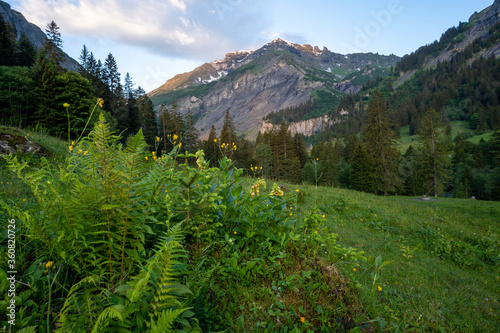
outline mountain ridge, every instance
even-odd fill
[[[238,132],[252,139],[256,136],[262,125],[262,118],[268,114],[284,108],[300,105],[313,98],[315,90],[327,91],[332,101],[338,101],[343,93],[358,90],[360,86],[341,80],[347,75],[354,73],[370,78],[372,67],[382,68],[388,74],[389,68],[400,58],[394,55],[386,56],[371,53],[342,55],[330,51],[325,47],[321,48],[307,44],[299,44],[280,39],[276,39],[255,50],[228,52],[224,58],[203,64],[190,72],[179,74],[148,94],[156,105],[165,104],[169,105],[175,100],[179,111],[186,114],[189,109],[197,119],[196,126],[201,132],[202,138],[206,137],[212,125],[221,129],[223,116],[228,109],[233,118]],[[366,70],[369,65],[370,70]]]

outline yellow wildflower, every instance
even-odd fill
[[[382,291],[382,287],[380,286],[378,286],[378,291]]]
[[[214,143],[217,143],[217,139],[214,139]]]
[[[70,105],[71,104],[65,103],[63,105],[64,108],[68,108]]]
[[[182,142],[180,142],[178,146],[180,149],[182,145]]]
[[[45,269],[50,269],[53,264],[53,261],[48,261],[45,266],[47,268]]]
[[[299,191],[299,189],[294,190],[298,193]]]
[[[300,320],[303,324],[305,322],[305,318],[304,317],[300,317]]]
[[[156,141],[159,142],[160,140],[160,139],[157,135],[156,137]]]
[[[173,137],[173,139],[174,141],[178,139],[178,135],[174,134]]]
[[[148,160],[148,158],[149,157],[145,156],[145,159]]]
[[[81,154],[82,152],[82,150],[80,149],[78,149],[78,154]]]
[[[237,234],[237,231],[234,231],[234,234]]]
[[[353,268],[353,271],[356,272],[356,268]]]
[[[322,218],[325,218],[325,215],[322,215]]]
[[[73,150],[73,146],[71,144],[69,147],[70,152],[74,151]]]
[[[104,100],[101,98],[97,98],[97,104],[100,105],[98,106],[102,108],[103,106]]]
[[[83,155],[83,156],[87,155],[88,151],[85,151]]]

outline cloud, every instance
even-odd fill
[[[258,6],[259,1],[264,4],[264,0],[251,1],[245,0],[153,0],[142,2],[134,0],[25,0],[20,3],[19,10],[32,22],[44,29],[49,22],[53,20],[57,23],[64,41],[64,34],[84,38],[106,39],[146,49],[153,53],[165,56],[186,58],[196,60],[212,60],[223,55],[229,50],[235,50],[265,42],[260,33],[266,26],[269,20],[265,12],[265,6]]]

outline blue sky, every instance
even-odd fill
[[[457,25],[459,21],[466,22],[475,11],[479,12],[492,4],[493,0],[338,0],[153,0],[146,1],[123,0],[6,0],[14,10],[20,11],[31,22],[44,29],[52,19],[58,24],[64,42],[63,50],[74,58],[78,58],[84,44],[99,59],[103,60],[111,52],[117,61],[122,78],[129,72],[136,86],[141,86],[147,91],[154,89],[176,74],[189,71],[204,63],[223,58],[225,53],[237,50],[250,50],[255,49],[278,37],[297,43],[323,47],[338,53],[370,52],[402,56],[438,39],[447,28]]]

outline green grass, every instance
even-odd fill
[[[372,264],[366,263],[354,272],[349,265],[341,266],[344,274],[362,285],[366,292],[365,307],[372,309],[372,317],[378,317],[392,330],[410,331],[429,330],[491,332],[498,332],[500,325],[500,203],[478,201],[467,199],[443,199],[427,202],[408,197],[381,197],[352,191],[329,188],[316,189],[311,186],[299,186],[300,190],[308,193],[306,201],[300,208],[307,213],[315,204],[326,214],[325,233],[338,233],[340,245],[358,248],[373,258],[379,255],[393,262],[382,270],[382,291],[376,291],[374,299],[370,295]]]

